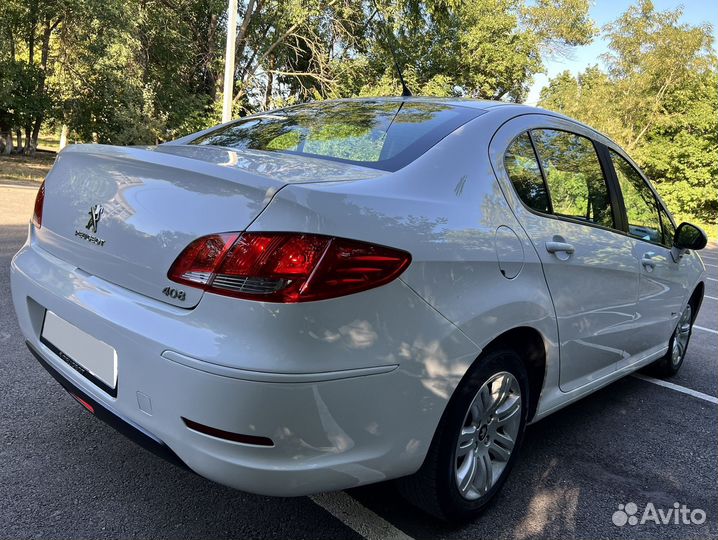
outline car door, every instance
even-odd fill
[[[534,245],[540,259],[556,312],[560,345],[560,388],[565,391],[573,390],[613,372],[618,362],[631,355],[631,334],[635,323],[638,289],[638,263],[633,252],[633,240],[620,231],[620,215],[614,191],[609,189],[605,172],[606,160],[600,158],[589,132],[570,122],[550,117],[532,115],[513,122],[513,129],[524,127],[505,148],[504,169],[516,196],[508,197],[520,222]],[[502,138],[507,139],[506,126],[501,131]]]
[[[625,209],[627,232],[631,239],[633,253],[639,264],[640,277],[639,284],[638,309],[639,319],[635,327],[634,339],[642,354],[625,360],[618,367],[639,360],[666,345],[677,323],[683,304],[689,293],[688,282],[682,274],[680,261],[673,261],[671,249],[675,226],[669,214],[639,170],[624,156],[612,148],[609,153]]]

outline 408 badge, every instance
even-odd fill
[[[185,291],[176,289],[171,287],[166,287],[162,290],[163,294],[164,294],[170,298],[179,300],[180,301],[186,301],[186,295]]]

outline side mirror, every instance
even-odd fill
[[[673,245],[680,250],[699,250],[704,248],[707,244],[707,237],[704,231],[698,227],[687,222],[683,222],[676,229],[673,241]]]

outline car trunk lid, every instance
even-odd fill
[[[166,274],[178,254],[192,241],[206,234],[244,230],[264,209],[277,191],[289,182],[338,181],[377,176],[377,171],[299,156],[274,154],[267,152],[239,152],[218,148],[165,145],[145,148],[96,145],[79,145],[66,148],[58,157],[46,180],[42,227],[36,231],[37,242],[46,251],[90,274],[138,293],[175,305],[188,308],[195,306],[203,295],[201,290],[182,286],[169,280]]]

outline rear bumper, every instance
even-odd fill
[[[333,301],[310,313],[296,311],[297,306],[278,306],[221,298],[204,298],[194,310],[184,310],[138,295],[85,273],[36,247],[31,239],[12,260],[11,279],[13,300],[21,329],[33,353],[63,386],[95,408],[96,414],[155,453],[225,485],[264,495],[292,496],[346,488],[410,474],[420,467],[447,401],[466,368],[478,354],[475,346],[399,281],[376,290]],[[39,340],[46,308],[116,349],[118,357],[118,394],[114,398],[91,383]],[[189,428],[183,418],[218,430],[271,439],[273,447],[231,441]],[[302,366],[312,366],[312,371],[297,369]]]
[[[38,361],[66,391],[85,406],[91,408],[92,414],[131,440],[152,453],[182,468],[188,469],[185,463],[164,443],[139,427],[115,414],[90,396],[55,369],[30,343],[26,342],[28,348]]]

